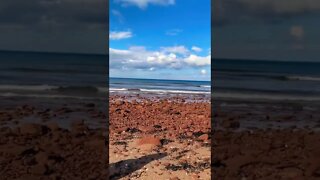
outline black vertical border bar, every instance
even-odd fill
[[[109,20],[109,15],[110,9],[109,11],[110,6],[109,4],[109,0],[106,0],[107,5],[106,6],[107,20],[107,24],[106,37],[103,37],[107,39],[106,48],[105,46],[107,53],[107,59],[106,76],[106,86],[108,90],[107,92],[106,103],[106,126],[105,139],[106,137],[105,144],[105,152],[104,150],[106,160],[104,161],[106,162],[105,167],[106,172],[107,170],[107,175],[106,179],[109,180],[109,65],[110,61],[109,54],[109,31],[110,27]]]
[[[211,48],[211,64],[211,91],[210,95],[211,103],[211,140],[211,167],[211,179],[213,179],[214,173],[213,169],[214,157],[214,148],[213,150],[214,141],[213,137],[214,137],[214,100],[213,95],[214,89],[213,84],[214,80],[213,65],[213,46],[214,48],[213,39],[214,35],[213,28],[213,21],[214,11],[213,13],[214,8],[213,8],[215,0],[211,0],[210,3],[211,10],[210,11],[211,16],[210,21],[210,25],[211,35],[210,40]]]

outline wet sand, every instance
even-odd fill
[[[107,131],[106,124],[106,111],[101,110],[105,107],[101,101],[89,102],[81,100],[52,99],[22,98],[17,99],[13,98],[2,98],[0,109],[0,175],[1,179],[33,179],[104,179],[108,176],[107,171],[107,148],[106,135]]]
[[[212,168],[213,179],[316,179],[320,179],[320,160],[319,156],[320,150],[320,133],[319,129],[320,125],[319,104],[314,103],[290,102],[247,102],[220,100],[215,100],[213,119],[214,125],[212,146],[213,156]]]
[[[186,101],[186,98],[181,97],[159,98],[148,98],[140,97],[128,100],[128,98],[120,96],[111,96],[109,113],[110,117],[109,129],[110,129],[109,159],[110,163],[110,179],[170,179],[174,180],[183,179],[210,179],[210,164],[211,160],[210,143],[211,140],[210,135],[210,103],[202,101]]]

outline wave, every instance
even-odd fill
[[[102,100],[106,98],[104,97],[92,97],[76,96],[66,95],[48,94],[27,94],[9,93],[0,93],[0,97],[19,97],[36,98],[44,98],[61,99],[75,99],[92,100],[100,99]]]
[[[0,85],[0,91],[5,91],[16,90],[33,91],[44,91],[51,90],[57,88],[58,88],[58,86],[42,85]]]
[[[248,99],[255,100],[280,100],[284,101],[288,100],[291,101],[320,101],[320,96],[316,96],[290,95],[281,94],[277,95],[273,94],[256,94],[238,93],[231,93],[215,92],[214,94],[214,98],[229,98],[233,99],[250,100]]]
[[[109,88],[110,92],[123,91],[128,91],[128,89],[124,88]],[[106,90],[108,90],[107,88]]]
[[[305,76],[286,76],[285,79],[288,80],[303,81],[320,81],[320,77]]]
[[[39,92],[64,93],[92,93],[90,94],[97,93],[103,93],[108,92],[108,88],[106,87],[86,86],[63,86],[43,85],[0,85],[0,92]]]
[[[178,94],[209,94],[212,92],[202,91],[198,91],[182,90],[170,90],[154,89],[140,89],[140,91],[145,92],[151,92],[158,93],[171,94],[169,93]]]
[[[200,87],[207,88],[211,88],[211,85],[200,85]]]
[[[63,93],[98,93],[99,91],[100,90],[96,87],[92,86],[67,86],[65,87],[61,86],[63,87],[60,87],[56,88],[50,90],[55,91]]]
[[[312,76],[294,75],[285,75],[277,73],[255,73],[249,72],[251,73],[247,73],[229,74],[217,74],[220,79],[222,78],[239,77],[243,77],[258,78],[271,79],[283,81],[320,81],[320,77],[318,76]]]

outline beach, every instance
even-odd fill
[[[87,101],[71,99],[47,99],[43,98],[39,99],[35,98],[8,98],[2,97],[0,107],[0,164],[1,168],[0,173],[1,179],[72,179],[76,178],[85,179],[105,179],[107,176],[107,148],[106,144],[107,130],[106,111],[101,109],[106,109],[106,103],[102,101]]]
[[[211,173],[210,166],[211,158],[210,143],[211,139],[210,134],[210,120],[211,116],[210,107],[211,105],[209,100],[200,96],[194,96],[191,100],[188,95],[173,95],[165,97],[155,95],[125,95],[117,93],[110,96],[110,104],[109,113],[110,117],[109,126],[110,133],[109,152],[109,163],[110,179],[170,179],[174,180],[183,179],[210,179]]]
[[[320,161],[317,154],[319,150],[318,144],[320,137],[319,107],[320,103],[319,88],[319,70],[320,64],[315,62],[307,62],[233,59],[213,59],[213,84],[212,147],[213,158],[212,167],[213,179],[319,179]]]
[[[272,101],[268,100],[256,101],[249,101],[226,99],[219,99],[217,98],[214,105],[213,124],[214,127],[212,139],[213,163],[212,161],[213,175],[213,179],[319,179],[320,175],[320,159],[318,159],[320,134],[319,131],[320,124],[319,119],[319,102],[287,101]]]
[[[2,63],[0,69],[0,165],[0,179],[100,179],[104,179],[108,176],[107,171],[108,160],[107,137],[108,133],[107,122],[108,113],[106,76],[107,56],[103,55],[56,53],[49,53],[1,51],[0,56]]]

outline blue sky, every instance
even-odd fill
[[[117,77],[148,78],[165,79],[204,80],[210,80],[210,44],[211,40],[210,21],[210,0],[114,0],[110,0],[110,8],[109,43],[110,47],[109,51],[110,57],[110,77]]]

